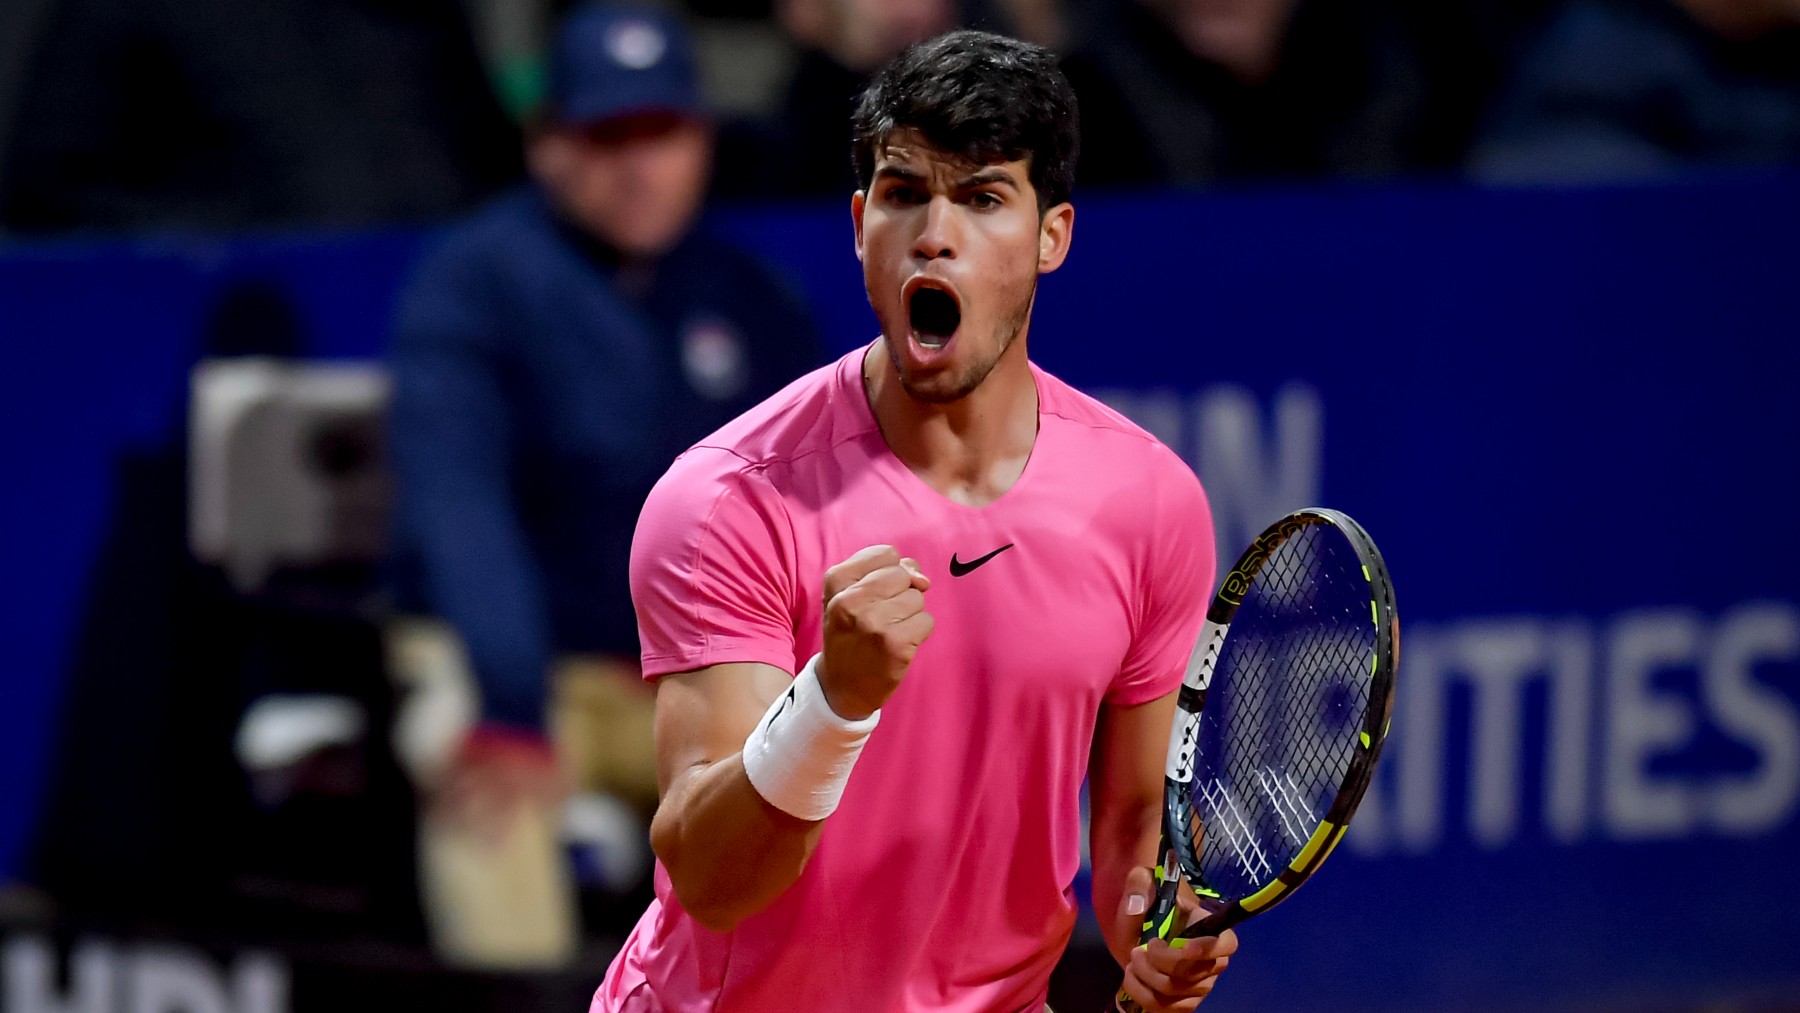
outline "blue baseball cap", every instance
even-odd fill
[[[653,8],[591,3],[574,11],[565,20],[556,37],[549,60],[546,96],[551,117],[562,123],[592,123],[640,112],[666,111],[699,117],[709,115],[702,97],[692,43],[679,22],[665,12]]]

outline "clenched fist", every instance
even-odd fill
[[[924,594],[931,585],[913,559],[901,557],[891,545],[869,546],[825,572],[824,584],[823,657],[815,672],[833,711],[846,720],[859,720],[879,709],[897,688],[918,649],[932,631],[935,621],[924,609]]]

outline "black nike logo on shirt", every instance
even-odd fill
[[[1009,543],[967,563],[960,562],[954,552],[951,560],[949,569],[952,577],[961,577],[978,568],[1009,548],[1013,547],[1013,543]]]

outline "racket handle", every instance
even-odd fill
[[[1140,945],[1147,945],[1150,941],[1179,930],[1173,917],[1176,908],[1179,889],[1179,876],[1174,851],[1166,851],[1164,866],[1156,870],[1158,885],[1140,935]],[[1121,988],[1115,996],[1112,1010],[1118,1013],[1144,1013],[1143,1008]]]

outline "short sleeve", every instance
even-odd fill
[[[1108,705],[1131,706],[1154,700],[1178,688],[1201,627],[1215,577],[1214,531],[1210,506],[1195,474],[1168,450],[1159,448],[1167,458],[1166,466],[1155,469],[1157,485],[1149,498],[1153,512],[1147,530],[1149,537],[1138,590],[1139,608],[1131,642],[1120,671],[1105,695]]]
[[[795,670],[794,603],[794,558],[791,528],[780,499],[761,474],[727,451],[698,447],[681,456],[651,492],[640,516],[631,551],[630,582],[642,649],[642,668],[646,680],[723,663],[762,662],[791,673]]]

